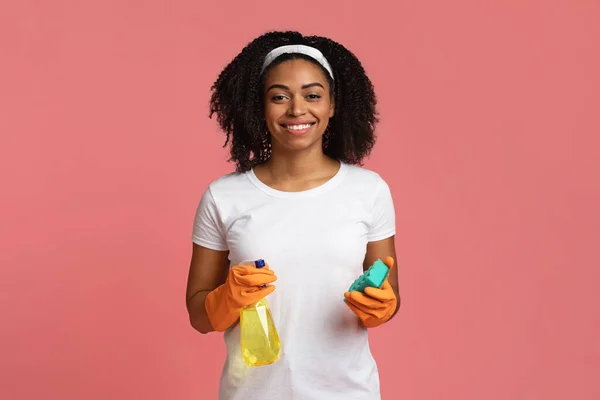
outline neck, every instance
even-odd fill
[[[331,159],[324,154],[320,148],[318,149],[301,152],[293,153],[292,152],[284,154],[278,151],[273,151],[269,159],[265,164],[272,177],[277,180],[282,180],[291,181],[308,179],[321,173],[334,163],[338,163]]]

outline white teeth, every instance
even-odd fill
[[[313,125],[311,124],[305,124],[301,125],[287,125],[286,127],[291,130],[301,130],[310,128]]]

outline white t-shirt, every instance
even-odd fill
[[[395,236],[395,214],[391,193],[385,181],[375,172],[342,163],[337,174],[321,186],[301,192],[284,192],[273,189],[261,182],[252,171],[225,175],[211,183],[201,199],[196,215],[193,234],[194,243],[215,250],[228,251],[231,267],[244,260],[265,259],[277,276],[276,290],[267,297],[281,341],[281,357],[275,364],[249,368],[242,360],[240,345],[240,330],[237,322],[223,334],[228,354],[222,373],[219,400],[379,400],[380,396],[378,369],[370,351],[366,329],[344,302],[344,293],[362,272],[367,243]]]

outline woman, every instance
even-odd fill
[[[396,256],[394,245],[395,226],[394,207],[388,185],[379,175],[360,166],[375,142],[376,101],[372,85],[357,58],[340,44],[323,37],[305,37],[296,32],[272,32],[256,38],[223,70],[212,88],[211,115],[215,114],[231,148],[231,158],[237,170],[212,182],[203,195],[196,214],[193,236],[193,251],[187,289],[187,305],[192,326],[201,333],[223,331],[228,353],[221,379],[220,399],[283,399],[318,400],[380,399],[377,367],[369,349],[367,329],[379,326],[391,319],[400,305],[396,269],[392,270],[381,289],[370,288],[364,293],[347,291],[354,280],[379,258],[392,268]],[[240,309],[266,296],[269,301],[282,344],[281,357],[276,363],[259,367],[246,367],[241,360],[239,318]],[[239,265],[241,260],[265,259],[270,267],[261,269]]]

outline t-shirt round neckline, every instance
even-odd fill
[[[340,167],[334,176],[324,183],[316,187],[301,191],[294,192],[282,191],[272,188],[261,181],[256,175],[253,168],[248,171],[246,175],[253,185],[263,192],[271,196],[275,197],[292,199],[295,198],[303,198],[316,196],[330,190],[338,185],[342,181],[348,170],[348,165],[343,162],[340,162]]]

